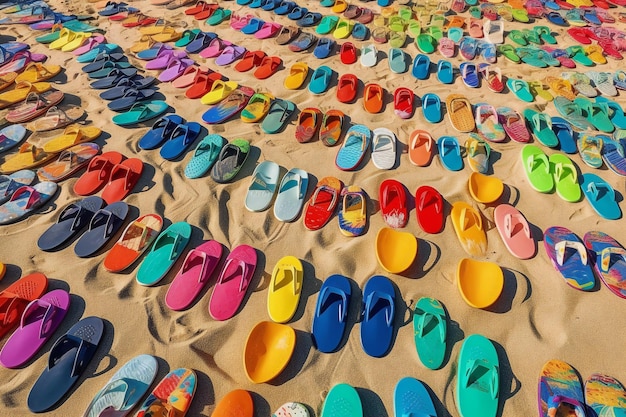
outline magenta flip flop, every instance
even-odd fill
[[[166,304],[171,310],[180,311],[189,307],[194,301],[208,282],[211,276],[215,270],[222,256],[223,248],[221,244],[214,240],[209,240],[188,252],[181,268],[169,287],[165,297]]]
[[[64,319],[70,304],[70,296],[68,292],[60,288],[49,292],[28,304],[22,315],[19,327],[11,335],[0,352],[0,364],[7,368],[15,368],[21,366],[34,356],[38,351],[54,333]]]

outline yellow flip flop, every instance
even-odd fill
[[[74,38],[68,43],[61,47],[61,51],[65,52],[69,52],[73,51],[83,45],[87,39],[89,39],[92,35],[91,33],[83,32],[78,32]]]
[[[157,34],[150,36],[155,42],[159,42],[164,43],[171,42],[179,40],[182,36],[182,32],[178,32],[172,27],[165,27],[162,31]]]
[[[49,90],[51,87],[51,83],[45,82],[31,83],[27,81],[17,83],[14,89],[0,94],[0,109],[2,109],[25,100],[31,92],[35,92],[39,94]]]
[[[502,194],[504,190],[504,184],[499,178],[482,174],[478,172],[472,172],[468,180],[468,186],[470,194],[475,201],[487,204],[495,202]]]
[[[465,202],[457,202],[452,205],[452,209],[450,215],[452,219],[453,225],[459,241],[466,252],[473,256],[483,256],[487,249],[487,238],[482,223],[481,213]]]
[[[73,124],[66,127],[63,133],[44,144],[42,148],[45,153],[57,153],[62,151],[77,144],[90,141],[98,137],[102,133],[101,129],[92,126],[88,127],[83,127],[77,124]]]
[[[248,336],[244,350],[244,357],[243,357],[245,372],[250,381],[254,383],[262,383],[270,381],[280,374],[289,362],[295,348],[296,340],[296,333],[290,326],[283,324],[275,323],[267,321],[261,321],[253,328]]]
[[[478,261],[466,258],[459,262],[457,270],[457,284],[462,297],[467,304],[473,307],[481,309],[486,308],[494,304],[501,295],[504,285],[504,278],[502,270],[497,264],[490,262]]]
[[[238,83],[234,81],[226,81],[216,80],[211,87],[211,90],[201,98],[201,104],[215,104],[221,101],[227,97],[234,90],[238,87]]]
[[[1,91],[7,88],[13,84],[18,75],[16,72],[9,72],[0,75],[0,91]]]
[[[49,49],[59,50],[77,37],[77,32],[74,32],[66,28],[63,28],[60,33],[59,38],[49,44]]]
[[[292,318],[297,309],[301,294],[303,282],[303,267],[301,261],[297,258],[293,256],[285,256],[277,262],[274,268],[269,286],[268,299],[268,312],[270,317],[274,322],[281,323],[286,323]]]
[[[25,69],[22,73],[17,76],[15,80],[18,83],[23,81],[33,83],[41,82],[49,79],[55,76],[61,72],[61,66],[59,65],[48,64],[44,65],[40,63],[36,62],[31,62]]]
[[[289,71],[289,75],[285,78],[284,82],[284,86],[288,89],[295,90],[301,87],[306,79],[308,74],[308,65],[303,62],[295,62],[291,67]]]
[[[386,227],[379,230],[376,239],[376,256],[379,263],[385,270],[391,273],[400,273],[408,269],[413,263],[418,253],[418,245],[417,240],[413,234],[406,232],[402,232]]]
[[[45,152],[41,149],[30,143],[26,142],[19,148],[19,152],[6,159],[4,163],[0,167],[0,173],[5,174],[9,174],[24,169],[29,169],[43,164],[51,160],[56,157],[56,154],[50,154]]]

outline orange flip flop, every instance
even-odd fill
[[[237,389],[230,392],[220,400],[210,417],[231,417],[235,415],[239,417],[252,417],[254,412],[254,407],[252,398],[249,392],[241,389]]]
[[[424,167],[429,165],[434,154],[435,142],[431,135],[426,131],[417,129],[413,131],[410,136],[408,153],[410,162],[415,165]]]
[[[299,116],[295,136],[298,142],[302,143],[309,142],[315,135],[321,122],[322,116],[320,109],[308,107],[302,110]]]
[[[133,222],[127,226],[122,235],[107,254],[103,262],[105,269],[111,272],[119,272],[127,268],[134,263],[151,244],[161,231],[163,223],[163,219],[158,214],[148,214],[138,218]]]
[[[266,57],[266,53],[260,50],[255,51],[247,51],[244,56],[234,67],[235,70],[241,72],[245,72],[250,70],[255,67],[260,65],[265,58]]]
[[[384,89],[379,85],[374,83],[370,83],[365,86],[364,95],[364,107],[366,111],[373,114],[378,113],[382,110],[384,97]]]
[[[140,178],[144,166],[142,161],[137,158],[130,158],[112,168],[109,181],[102,191],[102,198],[109,204],[123,200],[132,190]]]
[[[262,61],[258,69],[254,73],[255,78],[260,79],[266,79],[273,75],[279,69],[282,64],[282,60],[276,56],[266,56]]]
[[[96,192],[107,183],[110,177],[113,167],[121,163],[124,157],[119,152],[111,151],[94,157],[90,161],[86,171],[78,180],[74,185],[73,189],[75,193],[81,196],[85,196],[93,194]]]
[[[23,277],[8,287],[0,293],[0,310],[2,311],[3,317],[0,323],[0,339],[13,329],[20,321],[23,313],[26,307],[30,302],[39,298],[46,292],[48,285],[48,279],[43,273],[34,273]]]

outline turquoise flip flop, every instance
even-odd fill
[[[126,126],[140,123],[159,116],[166,112],[169,106],[165,101],[155,100],[151,101],[145,101],[136,103],[126,112],[113,116],[112,121],[116,124],[122,126]]]
[[[357,391],[351,386],[343,382],[332,387],[325,399],[320,416],[321,417],[332,417],[336,416],[349,417],[363,417],[363,410],[361,401]]]
[[[573,101],[579,108],[583,117],[589,122],[598,130],[607,133],[612,133],[615,129],[615,127],[611,121],[608,114],[609,112],[608,106],[604,103],[593,102],[585,97],[578,97]]]
[[[460,146],[457,139],[452,136],[441,136],[437,142],[438,152],[442,163],[444,167],[452,171],[458,171],[464,168],[463,159],[461,155]]]
[[[601,96],[595,98],[596,103],[600,103],[606,105],[608,109],[607,113],[611,121],[616,128],[622,129],[626,129],[626,116],[624,110],[620,104],[615,101],[608,98]]]
[[[226,139],[217,134],[209,134],[203,138],[197,146],[191,159],[185,168],[184,174],[188,178],[192,179],[201,177],[209,171],[217,160],[221,150],[227,143]]]
[[[432,400],[426,388],[422,382],[412,377],[406,377],[399,380],[394,390],[394,416],[399,417],[416,416],[436,416],[437,413]]]
[[[531,109],[525,109],[523,114],[531,131],[536,139],[538,141],[545,146],[553,148],[559,146],[559,141],[552,128],[552,124],[551,117],[545,113],[541,113]]]
[[[278,133],[284,129],[292,115],[295,111],[296,107],[294,103],[290,101],[282,99],[276,99],[271,104],[267,114],[262,123],[261,128],[265,133],[272,134]]]
[[[330,84],[334,71],[330,67],[326,66],[321,66],[316,69],[313,73],[309,85],[309,91],[314,94],[323,94],[329,88]]]
[[[506,83],[509,90],[515,94],[517,98],[523,101],[528,102],[533,102],[534,98],[530,90],[529,84],[525,80],[509,78]]]
[[[430,369],[434,370],[440,368],[443,362],[447,346],[446,338],[447,336],[447,315],[442,305],[437,299],[424,297],[417,302],[414,312],[413,319],[414,339],[418,356],[423,365]]]
[[[422,108],[423,114],[426,120],[431,123],[439,123],[442,119],[443,115],[441,107],[441,102],[440,97],[433,93],[427,93],[422,96]]]
[[[558,112],[570,123],[576,127],[582,130],[593,129],[593,125],[589,121],[583,114],[581,108],[574,102],[562,96],[556,96],[553,101],[554,104]]]
[[[154,285],[164,278],[181,254],[189,242],[192,230],[190,224],[183,221],[171,225],[157,237],[145,258],[141,264],[137,272],[136,279],[139,284],[146,286]]]
[[[369,128],[363,125],[355,125],[350,128],[346,134],[346,138],[342,146],[339,150],[336,157],[335,163],[338,168],[345,171],[348,171],[356,169],[366,153],[370,143],[372,134]]]
[[[621,210],[616,200],[615,191],[610,184],[597,175],[590,173],[586,173],[582,175],[581,187],[585,196],[596,213],[602,217],[609,220],[616,220],[622,217]]]
[[[397,74],[401,74],[408,71],[408,66],[406,62],[406,54],[399,48],[391,48],[389,51],[388,63],[391,71]]]
[[[457,373],[456,404],[460,414],[464,417],[495,417],[498,409],[500,384],[499,377],[499,362],[497,353],[493,344],[490,340],[481,335],[474,334],[466,338],[461,348]]]
[[[271,161],[262,161],[255,169],[253,173],[251,182],[248,188],[245,200],[245,207],[252,212],[258,212],[266,210],[271,204],[277,189],[280,175],[280,169],[279,165]]]

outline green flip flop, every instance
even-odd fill
[[[438,300],[431,298],[423,297],[417,303],[414,312],[413,319],[414,337],[416,348],[419,358],[423,365],[430,369],[438,369],[442,365],[446,351],[447,321],[447,315],[442,305]]]
[[[550,28],[547,26],[535,26],[534,28],[534,32],[538,35],[543,42],[550,44],[557,44],[557,40],[556,39],[552,34]]]
[[[578,174],[574,163],[566,156],[562,154],[556,153],[549,156],[549,161],[553,172],[556,189],[556,193],[564,200],[568,202],[576,202],[580,200],[582,195],[581,189],[578,180]]]
[[[587,119],[597,130],[607,133],[612,133],[615,129],[615,127],[611,121],[608,114],[608,108],[606,104],[594,102],[585,97],[578,97],[573,101],[579,108],[583,117]]]
[[[548,158],[538,146],[528,144],[522,148],[521,156],[524,169],[531,186],[538,192],[547,193],[551,192],[554,187],[554,179],[550,171],[550,164]]]
[[[499,45],[497,48],[501,55],[510,60],[511,62],[516,63],[520,63],[521,61],[520,57],[517,54],[513,46],[508,44],[502,44],[504,45]]]
[[[529,127],[530,127],[533,134],[538,141],[545,146],[554,148],[560,143],[556,135],[552,129],[551,117],[545,113],[541,113],[531,109],[525,109],[523,113]]]

